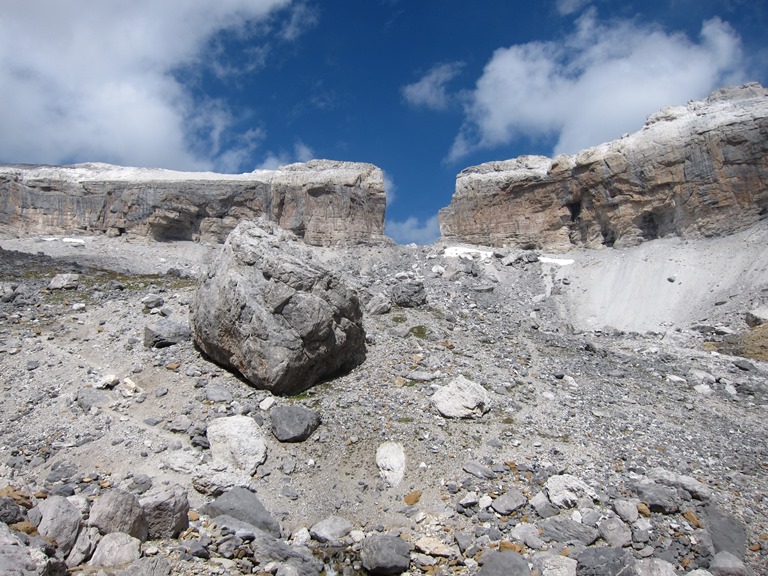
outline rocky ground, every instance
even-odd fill
[[[291,398],[272,397],[206,360],[183,333],[176,344],[156,347],[165,320],[185,325],[196,282],[218,247],[193,243],[150,243],[140,239],[95,237],[0,239],[0,384],[3,397],[0,436],[0,568],[23,557],[30,566],[8,574],[64,573],[65,559],[73,573],[132,574],[346,573],[517,574],[615,574],[628,565],[638,574],[768,573],[768,449],[765,444],[768,409],[768,363],[731,355],[747,331],[744,313],[768,300],[767,226],[724,239],[693,242],[658,240],[631,249],[546,255],[513,251],[450,251],[451,246],[385,246],[317,250],[316,257],[356,287],[365,307],[405,283],[424,286],[425,303],[415,293],[385,313],[366,313],[367,359],[360,367]],[[212,469],[207,430],[213,419],[247,416],[265,438],[266,455],[233,507],[220,501],[234,490],[225,470]],[[280,407],[299,406],[320,414],[321,423],[304,442],[280,442],[273,433]],[[138,516],[184,517],[184,529],[109,527],[107,519],[119,517],[117,495],[133,503]],[[471,381],[462,392],[474,409],[463,418],[447,418],[438,407],[465,380]],[[75,518],[77,541],[55,522],[69,514]],[[108,542],[129,556],[105,553],[109,532],[135,540]],[[56,274],[75,274],[62,290],[49,285]],[[253,493],[265,509],[250,513]],[[103,551],[86,564],[98,542]],[[189,510],[176,500],[186,494]]]

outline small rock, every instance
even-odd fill
[[[320,414],[312,410],[296,405],[274,407],[270,410],[270,414],[272,426],[272,432],[279,441],[284,442],[301,442],[309,438],[314,431],[318,428],[321,422]]]
[[[214,461],[218,460],[226,465],[250,475],[252,475],[266,459],[267,453],[267,447],[263,432],[254,419],[250,417],[239,415],[214,419],[208,425],[206,434]]]
[[[431,401],[440,414],[447,418],[471,418],[480,416],[490,410],[490,400],[487,391],[480,385],[462,376],[458,376],[447,385],[438,388],[432,396]]]
[[[404,450],[401,444],[393,442],[384,442],[378,448],[376,454],[376,463],[379,469],[380,476],[385,479],[390,486],[394,487],[400,484],[404,476],[406,461]]]
[[[330,516],[310,527],[310,533],[313,538],[321,543],[338,542],[352,530],[353,526],[348,520],[339,516]]]
[[[504,515],[508,515],[521,508],[527,503],[527,499],[524,494],[513,488],[508,490],[505,494],[494,500],[491,505],[494,510],[500,514]]]
[[[518,552],[508,551],[494,551],[483,553],[481,560],[482,566],[478,572],[478,576],[530,576],[531,572],[526,559]]]
[[[48,290],[76,290],[78,286],[80,275],[72,273],[67,273],[65,274],[59,274],[55,275],[48,285]]]

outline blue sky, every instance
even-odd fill
[[[385,170],[388,187],[387,232],[399,242],[431,242],[438,237],[436,211],[450,202],[456,174],[469,165],[527,154],[572,153],[640,128],[648,114],[662,107],[700,98],[718,86],[752,81],[768,84],[768,6],[764,0],[551,0],[525,1],[503,0],[164,0],[10,0],[0,10],[0,161],[53,164],[95,161],[186,170],[241,172],[315,158],[371,162]]]

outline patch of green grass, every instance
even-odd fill
[[[397,419],[398,424],[399,423],[403,423],[403,424],[407,423],[411,423],[415,421],[414,418],[408,417],[401,417]]]
[[[514,418],[509,416],[504,418],[503,417],[502,422],[503,424],[510,425],[514,424]]]
[[[399,316],[393,316],[392,318],[392,322],[399,324],[404,323],[406,322],[406,318],[407,317],[398,315]]]

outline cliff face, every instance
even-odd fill
[[[466,169],[457,176],[456,189],[450,205],[439,212],[441,235],[447,239],[494,246],[521,246],[560,250],[575,246],[626,246],[663,236],[702,237],[727,234],[745,228],[768,215],[768,91],[756,83],[736,88],[726,88],[713,92],[706,100],[689,102],[686,106],[670,107],[650,116],[642,130],[618,140],[581,151],[578,155],[554,157],[525,156],[511,160],[488,163]]]
[[[273,171],[262,170],[246,174],[187,173],[164,170],[127,168],[101,164],[82,164],[67,167],[0,165],[0,231],[17,234],[65,232],[75,230],[101,231],[111,234],[131,233],[149,236],[159,240],[199,240],[221,242],[241,220],[262,216],[301,236],[306,243],[316,245],[377,242],[384,239],[385,194],[382,170],[370,164],[316,160],[306,163],[287,165]]]

